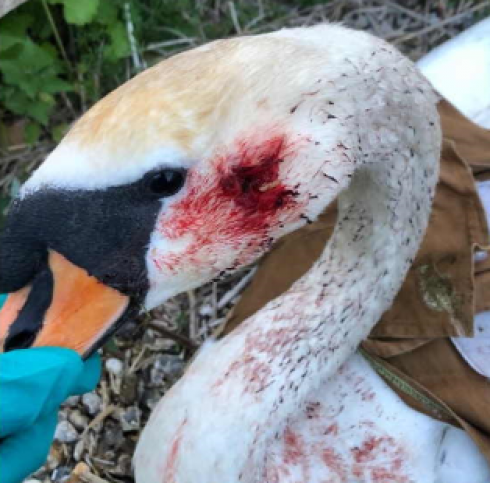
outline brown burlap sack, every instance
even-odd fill
[[[473,318],[475,313],[490,309],[490,255],[483,261],[473,262],[475,250],[490,250],[490,238],[484,210],[476,191],[475,180],[490,179],[490,132],[475,125],[464,117],[445,100],[439,106],[444,138],[441,156],[441,173],[428,230],[416,259],[394,303],[373,330],[368,340],[363,343],[363,353],[374,367],[410,406],[433,416],[463,427],[477,443],[490,462],[490,381],[471,369],[453,346],[449,338],[455,336],[473,337]],[[331,205],[317,221],[283,238],[262,261],[254,278],[235,308],[222,333],[227,333],[269,301],[287,290],[294,281],[306,272],[322,251],[335,223],[336,207]]]

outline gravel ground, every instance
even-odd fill
[[[104,370],[101,382],[96,391],[83,396],[70,398],[61,410],[54,443],[47,463],[28,482],[60,482],[77,483],[132,482],[131,457],[140,432],[157,401],[181,375],[189,358],[195,350],[224,320],[227,313],[252,275],[254,270],[247,269],[222,282],[214,283],[175,298],[140,319],[127,325],[120,334],[103,349]],[[417,60],[427,51],[473,24],[485,13],[489,12],[489,2],[426,1],[422,6],[420,1],[359,1],[331,1],[327,5],[301,9],[293,8],[287,16],[264,25],[259,19],[246,26],[235,25],[236,31],[244,33],[272,30],[285,26],[309,25],[324,21],[340,21],[349,26],[369,31],[392,42],[413,59]],[[0,155],[0,187],[10,185],[17,169],[33,168],[53,146],[39,143],[35,148],[11,150]]]

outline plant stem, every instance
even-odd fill
[[[73,68],[69,60],[60,37],[59,32],[57,28],[48,6],[45,0],[41,0],[43,6],[52,29],[55,37],[56,42],[64,60],[67,65],[69,74],[71,75],[73,71]]]

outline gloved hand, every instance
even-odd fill
[[[95,387],[100,377],[100,358],[97,353],[84,362],[76,352],[65,348],[41,347],[37,348],[23,349],[0,354],[0,483],[19,483],[31,473],[39,468],[46,460],[57,423],[57,413],[60,405],[68,396],[91,391]]]

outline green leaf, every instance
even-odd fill
[[[11,38],[2,35],[0,45],[6,48],[3,50],[0,46],[1,58],[3,60],[18,60],[21,55],[24,48],[24,41],[17,41],[16,38]]]
[[[25,115],[30,107],[32,102],[30,98],[23,92],[19,90],[12,86],[3,86],[1,93],[1,99],[6,108],[12,112],[19,115]]]
[[[55,126],[51,129],[51,136],[55,142],[59,143],[68,130],[69,126],[65,123],[62,123]]]
[[[126,57],[130,52],[130,45],[127,36],[126,28],[122,22],[117,22],[109,26],[108,31],[110,42],[105,51],[105,57],[110,60],[117,60]]]
[[[44,87],[44,92],[48,93],[53,94],[61,92],[69,92],[74,90],[73,86],[65,80],[58,78],[50,78]]]
[[[117,21],[118,9],[116,5],[114,4],[112,0],[105,0],[100,2],[95,20],[100,23],[105,25],[109,25]]]
[[[64,8],[64,13],[65,19],[68,23],[78,25],[84,25],[93,20],[98,9],[99,5],[99,0],[63,0]]]
[[[7,32],[2,31],[0,46],[0,52],[2,52],[2,58],[5,52],[11,49],[11,47],[17,47],[17,48],[21,47],[25,39],[19,36],[10,34]]]
[[[3,39],[6,34],[14,36],[21,37],[25,36],[27,28],[31,25],[34,19],[31,15],[23,14],[14,11],[9,14],[3,18],[0,22],[0,30],[2,33],[2,42],[3,44]]]
[[[22,51],[17,59],[0,59],[0,70],[4,77],[4,82],[14,85],[18,84],[22,79],[26,80],[28,84],[39,71],[44,68],[49,67],[56,63],[57,59],[51,54],[27,38],[24,42]]]
[[[25,128],[25,134],[26,142],[31,145],[35,144],[38,140],[41,134],[41,128],[39,124],[35,122],[30,122]],[[13,198],[16,195],[12,195]]]
[[[39,100],[44,103],[51,105],[54,105],[55,103],[54,97],[50,94],[46,92],[41,92],[39,95]]]
[[[54,103],[44,102],[35,102],[30,104],[25,113],[43,125],[47,125],[49,117],[52,112],[54,107]]]

